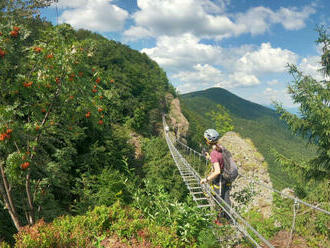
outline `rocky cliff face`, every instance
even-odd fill
[[[256,149],[251,140],[241,138],[236,132],[228,132],[218,141],[231,152],[239,170],[239,173],[247,177],[255,179],[272,188],[272,184],[267,169],[267,164],[264,160],[264,158]],[[258,211],[260,211],[265,218],[270,217],[271,213],[271,207],[273,198],[271,191],[257,184],[253,184],[249,179],[242,177],[238,177],[233,184],[231,194],[234,206],[235,206],[244,211],[247,211],[254,208]]]
[[[178,98],[174,98],[171,94],[167,94],[166,96],[166,100],[169,106],[170,106],[170,110],[167,116],[168,125],[170,126],[172,130],[175,134],[176,138],[184,139],[185,141],[189,127],[189,123],[181,111],[180,102]]]

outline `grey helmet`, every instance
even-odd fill
[[[216,143],[219,138],[219,133],[214,129],[207,129],[204,133],[204,137],[206,140],[208,144],[215,143]]]

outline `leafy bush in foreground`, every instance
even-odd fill
[[[188,199],[188,202],[182,203],[173,200],[169,193],[167,193],[161,185],[155,185],[145,180],[145,189],[140,189],[136,191],[134,205],[143,211],[144,215],[160,225],[173,228],[181,240],[186,243],[186,246],[192,246],[198,242],[197,240],[205,242],[207,241],[199,237],[200,235],[205,236],[205,230],[212,234],[210,224],[210,218],[205,217],[205,212],[198,208],[192,200]],[[208,242],[215,239],[214,235],[210,235]]]
[[[66,216],[55,219],[53,223],[48,224],[41,220],[35,225],[31,227],[25,227],[15,236],[16,242],[15,247],[27,248],[28,247],[82,247],[94,247],[98,244],[105,242],[110,238],[114,239],[119,238],[121,243],[133,244],[143,244],[148,243],[152,247],[160,246],[163,247],[183,247],[182,242],[178,238],[173,229],[169,227],[162,227],[153,223],[149,220],[142,217],[141,211],[126,207],[124,207],[117,202],[111,207],[100,206],[84,215],[72,217],[73,216]]]

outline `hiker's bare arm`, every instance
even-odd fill
[[[204,179],[201,180],[201,183],[207,183],[205,182],[210,181],[217,177],[220,173],[221,172],[220,168],[220,164],[217,162],[215,163],[213,163],[213,169],[214,169],[212,173]]]
[[[213,163],[213,165],[214,171],[206,178],[208,182],[209,181],[210,181],[217,177],[220,173],[221,172],[220,168],[220,164],[217,162]]]
[[[205,158],[208,160],[210,160],[210,156],[208,152],[205,152]]]

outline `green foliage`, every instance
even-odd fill
[[[256,194],[255,187],[254,183],[250,182],[246,187],[244,187],[241,191],[233,193],[232,196],[238,204],[241,209],[249,203],[253,198]]]
[[[5,175],[12,188],[11,193],[20,212],[28,211],[31,215],[31,219],[45,215],[52,203],[56,214],[62,210],[54,200],[60,196],[62,207],[66,206],[70,198],[70,172],[74,165],[73,161],[77,154],[77,148],[73,144],[84,137],[87,124],[99,133],[104,127],[108,127],[109,117],[105,115],[101,116],[99,109],[104,109],[104,105],[99,97],[92,92],[91,82],[102,76],[102,72],[90,73],[86,62],[88,58],[83,46],[75,41],[73,29],[67,25],[63,25],[46,29],[41,32],[40,40],[35,40],[33,46],[28,46],[26,40],[30,34],[27,26],[5,22],[0,24],[0,29],[3,34],[0,39],[2,48],[7,53],[1,59],[1,89],[0,112],[1,120],[0,124],[1,140],[0,144],[1,160],[5,162]],[[25,193],[25,184],[31,185],[34,194],[33,199],[30,192]],[[44,206],[37,216],[33,212],[33,207]],[[96,88],[100,91],[106,86],[101,82]],[[26,203],[28,198],[32,198],[28,208]],[[86,114],[93,115],[88,122]],[[104,125],[96,124],[101,118]]]
[[[0,240],[0,248],[10,248],[10,245],[7,243],[3,241],[2,243]]]
[[[182,241],[188,244],[193,244],[201,232],[209,229],[210,219],[205,217],[205,213],[195,205],[191,199],[188,203],[180,203],[176,201],[165,191],[162,185],[155,185],[145,180],[145,189],[138,189],[135,194],[134,206],[143,211],[144,215],[151,219],[155,222],[160,225],[171,227],[174,229]]]
[[[1,241],[2,239],[6,240],[11,243],[13,242],[12,234],[16,231],[14,226],[11,222],[10,217],[8,213],[4,208],[4,207],[0,201],[0,204],[0,243],[0,247],[2,247],[1,245]]]
[[[103,170],[100,174],[92,175],[87,173],[82,176],[81,183],[79,183],[77,187],[76,194],[79,195],[79,201],[76,202],[74,206],[76,212],[83,213],[87,210],[99,205],[104,205],[109,206],[113,205],[117,201],[119,201],[128,204],[131,200],[131,194],[129,186],[130,182],[130,178],[116,170],[107,168]]]
[[[132,242],[137,242],[138,244],[149,243],[153,247],[159,246],[164,247],[182,247],[181,243],[171,228],[165,228],[152,223],[146,219],[142,218],[141,212],[131,208],[124,207],[118,203],[110,207],[100,206],[89,212],[84,215],[74,217],[70,216],[61,217],[56,219],[50,224],[40,221],[32,227],[26,227],[15,236],[16,242],[15,247],[77,247],[95,247],[96,244],[100,244],[101,239],[109,240],[118,237],[124,242],[128,245]]]
[[[192,110],[188,109],[190,108],[184,104],[183,105],[181,100],[182,111],[184,115],[189,121],[189,127],[187,135],[187,140],[189,144],[193,149],[197,150],[201,150],[201,147],[205,144],[205,140],[203,136],[204,131],[208,128],[212,126],[210,126],[211,121],[204,118],[203,117]]]
[[[158,107],[159,108],[166,91],[171,90],[171,87],[167,80],[165,72],[154,62],[145,55],[131,49],[127,46],[121,44],[114,41],[103,40],[99,40],[95,43],[94,41],[88,39],[83,42],[89,43],[94,42],[93,51],[94,56],[90,58],[89,63],[91,66],[98,65],[108,73],[113,78],[109,81],[112,86],[111,91],[107,91],[105,95],[109,102],[109,107],[111,119],[116,122],[122,124],[127,123],[128,126],[134,128],[136,132],[141,132],[146,135],[150,135],[155,127],[150,124],[150,116],[151,110]]]
[[[204,248],[215,248],[219,247],[219,242],[216,238],[215,234],[210,230],[204,229],[199,233],[198,240],[199,246],[197,247]]]
[[[21,19],[28,17],[32,17],[32,15],[37,14],[39,13],[39,9],[42,8],[49,6],[54,0],[28,0],[30,1],[22,0],[2,0],[0,3],[0,18],[12,17],[15,16],[17,21],[18,18]]]
[[[150,139],[146,138],[143,141],[142,149],[144,155],[142,171],[143,175],[151,182],[149,183],[156,186],[154,187],[163,186],[166,191],[170,194],[173,199],[182,200],[186,197],[187,193],[187,189],[185,185],[181,179],[179,172],[176,167],[167,146],[166,142],[163,138],[159,137],[154,137]]]
[[[299,108],[301,117],[299,117],[286,111],[278,102],[277,105],[277,111],[281,114],[281,118],[287,122],[291,130],[298,135],[307,138],[310,144],[314,144],[317,148],[317,156],[298,160],[284,155],[280,151],[272,150],[276,158],[285,170],[295,175],[299,184],[295,189],[295,193],[311,202],[318,202],[325,209],[329,209],[329,201],[330,197],[329,184],[330,160],[330,107],[329,109],[330,94],[329,81],[325,81],[318,82],[310,76],[306,76],[298,70],[295,65],[290,65],[289,68],[294,80],[289,87],[289,92],[294,102],[300,104]],[[297,216],[297,231],[301,236],[306,237],[310,246],[317,247],[321,244],[328,247],[327,240],[329,236],[329,216],[321,213],[305,210],[305,213]],[[325,76],[329,76],[330,72],[329,68],[330,60],[329,44],[330,40],[329,35],[325,28],[320,28],[317,42],[323,44],[321,60],[322,70]],[[289,225],[283,219],[284,225]]]
[[[206,115],[208,117],[215,123],[216,129],[218,132],[220,136],[224,135],[225,133],[233,130],[234,128],[234,126],[232,124],[232,120],[229,114],[227,109],[223,106],[219,104],[216,106],[217,110],[215,111],[207,112]]]
[[[263,218],[262,214],[256,210],[250,210],[250,211],[242,215],[246,220],[252,226],[264,237],[268,239],[272,238],[277,232],[281,230],[281,228],[280,227],[276,227],[275,222],[275,218],[272,217],[267,219]],[[255,234],[251,232],[250,234],[257,240],[258,239]]]
[[[215,243],[213,235],[205,235],[209,223],[189,199],[187,204],[176,201],[186,199],[187,190],[179,175],[163,139],[151,137],[159,130],[165,92],[176,94],[174,87],[169,84],[165,73],[156,63],[143,54],[117,42],[108,40],[101,36],[85,30],[74,31],[69,25],[53,26],[37,17],[32,18],[38,7],[46,6],[49,1],[37,1],[10,1],[13,5],[1,6],[0,19],[0,73],[0,159],[4,162],[5,176],[0,181],[8,180],[21,225],[33,224],[28,215],[36,220],[37,224],[24,227],[16,236],[16,247],[101,247],[104,240],[112,240],[129,245],[137,242],[155,247],[196,247],[196,239],[200,244]],[[129,142],[131,129],[146,136],[141,146],[145,156],[139,161],[134,160],[134,148]],[[1,235],[9,236],[13,231],[6,212],[0,227]],[[133,195],[143,200],[133,203],[141,208],[142,212],[125,206],[133,202]],[[84,215],[56,217],[65,214],[75,213],[81,214],[97,205],[105,205],[88,212]],[[145,176],[154,186],[154,191],[140,181]],[[32,208],[29,203],[28,196],[32,198]],[[26,193],[26,185],[30,189],[31,193]],[[153,198],[154,203],[149,205]]]
[[[301,204],[296,204],[296,214],[295,227],[294,232],[305,239],[310,247],[327,247],[328,240],[329,230],[328,226],[330,219],[329,215],[313,210],[308,207]],[[282,229],[290,230],[292,226],[293,216],[293,212],[294,202],[290,199],[283,198],[277,195],[274,195],[274,199],[273,214],[272,219],[276,219],[278,226]],[[329,211],[330,208],[329,203],[324,203],[321,207]]]
[[[0,159],[4,162],[5,176],[10,185],[12,198],[22,225],[28,224],[24,213],[30,213],[36,220],[42,218],[49,221],[58,216],[74,210],[80,213],[89,207],[99,204],[111,205],[116,199],[127,203],[131,201],[130,192],[136,180],[131,174],[136,162],[134,158],[134,147],[128,143],[130,128],[147,136],[156,134],[165,91],[173,91],[173,87],[169,84],[164,71],[153,61],[143,54],[117,42],[109,40],[85,30],[74,31],[69,25],[53,26],[37,17],[33,18],[30,14],[50,1],[10,1],[13,5],[0,5],[1,9],[0,14],[6,18],[0,18],[0,87]],[[33,211],[29,205],[25,186],[28,181]],[[18,18],[17,13],[21,13],[24,18]],[[24,164],[29,168],[22,168]]]
[[[106,38],[99,34],[94,32],[92,32],[88,30],[82,29],[78,29],[76,32],[76,36],[78,40],[84,40],[88,39],[95,40],[106,40]]]

